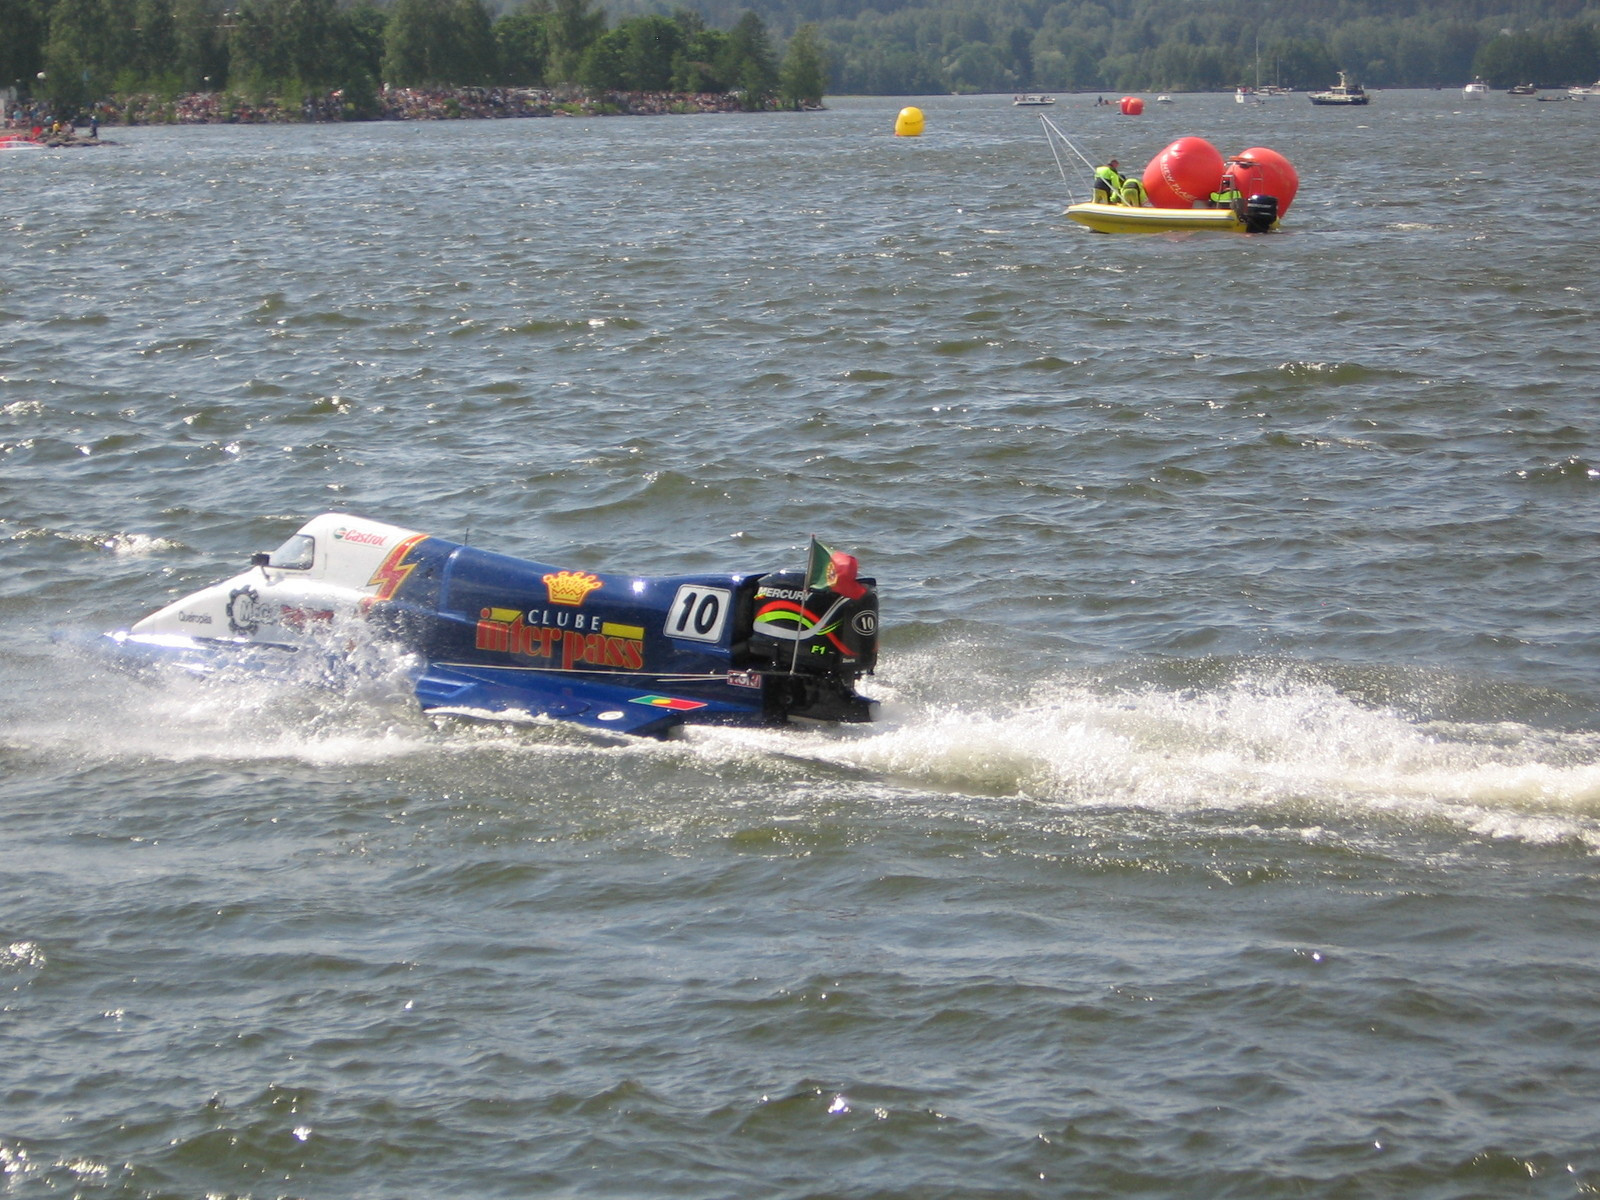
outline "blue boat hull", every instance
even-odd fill
[[[611,732],[662,736],[684,723],[780,723],[796,717],[833,721],[869,721],[873,704],[854,689],[877,661],[877,601],[874,581],[855,579],[853,558],[834,554],[842,570],[819,581],[814,570],[642,577],[559,568],[341,514],[327,514],[308,523],[275,552],[255,555],[250,570],[183,598],[127,629],[107,635],[107,646],[126,665],[166,665],[198,674],[227,668],[273,671],[291,667],[304,678],[307,661],[332,674],[375,647],[414,660],[413,687],[423,710],[493,718],[551,718]]]

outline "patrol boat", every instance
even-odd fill
[[[1360,106],[1369,104],[1369,97],[1361,85],[1349,83],[1346,72],[1341,70],[1339,74],[1339,83],[1328,90],[1308,93],[1308,98],[1313,105],[1328,106]]]
[[[879,610],[874,579],[857,578],[858,560],[811,541],[806,568],[752,573],[645,577],[548,566],[364,518],[331,513],[313,518],[275,550],[252,555],[249,569],[169,604],[101,643],[122,665],[166,665],[201,675],[232,667],[297,675],[296,664],[336,678],[376,646],[383,661],[414,660],[410,681],[423,711],[502,719],[551,718],[610,732],[662,736],[687,723],[775,724],[798,718],[837,722],[869,721],[874,702],[855,691],[856,680],[875,669]]]

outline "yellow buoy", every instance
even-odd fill
[[[919,108],[908,106],[901,110],[895,122],[895,136],[904,137],[913,137],[920,136],[924,128],[924,116]]]

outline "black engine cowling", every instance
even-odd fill
[[[748,663],[766,675],[769,703],[784,714],[834,721],[870,721],[870,702],[854,693],[854,681],[875,668],[878,644],[878,607],[875,580],[861,578],[862,594],[854,599],[826,589],[808,588],[804,571],[792,570],[769,573],[760,579],[754,593],[751,633],[744,649]]]
[[[1278,219],[1278,199],[1273,195],[1253,194],[1248,199],[1244,208],[1243,219],[1247,233],[1264,233],[1270,231]]]

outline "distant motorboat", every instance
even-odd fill
[[[1350,106],[1365,105],[1369,103],[1369,98],[1360,84],[1352,84],[1348,82],[1347,73],[1341,70],[1339,74],[1339,83],[1326,91],[1308,93],[1308,98],[1313,105],[1339,106]]]
[[[1518,96],[1536,96],[1539,90],[1535,85],[1529,84],[1519,84],[1508,89],[1507,94]]]
[[[1168,95],[1163,94],[1157,96],[1156,103],[1160,103],[1169,104],[1173,103],[1172,98]]]
[[[1464,97],[1469,98],[1481,99],[1489,94],[1489,86],[1478,77],[1462,88]]]
[[[1591,96],[1600,96],[1600,80],[1589,86],[1576,86],[1568,88],[1568,95],[1574,98],[1581,99]]]
[[[1051,106],[1056,103],[1055,98],[1050,95],[1040,94],[1042,95],[1019,95],[1014,97],[1013,102],[1014,106]]]
[[[1265,98],[1260,90],[1246,86],[1241,86],[1235,89],[1235,102],[1242,104],[1265,104]]]

